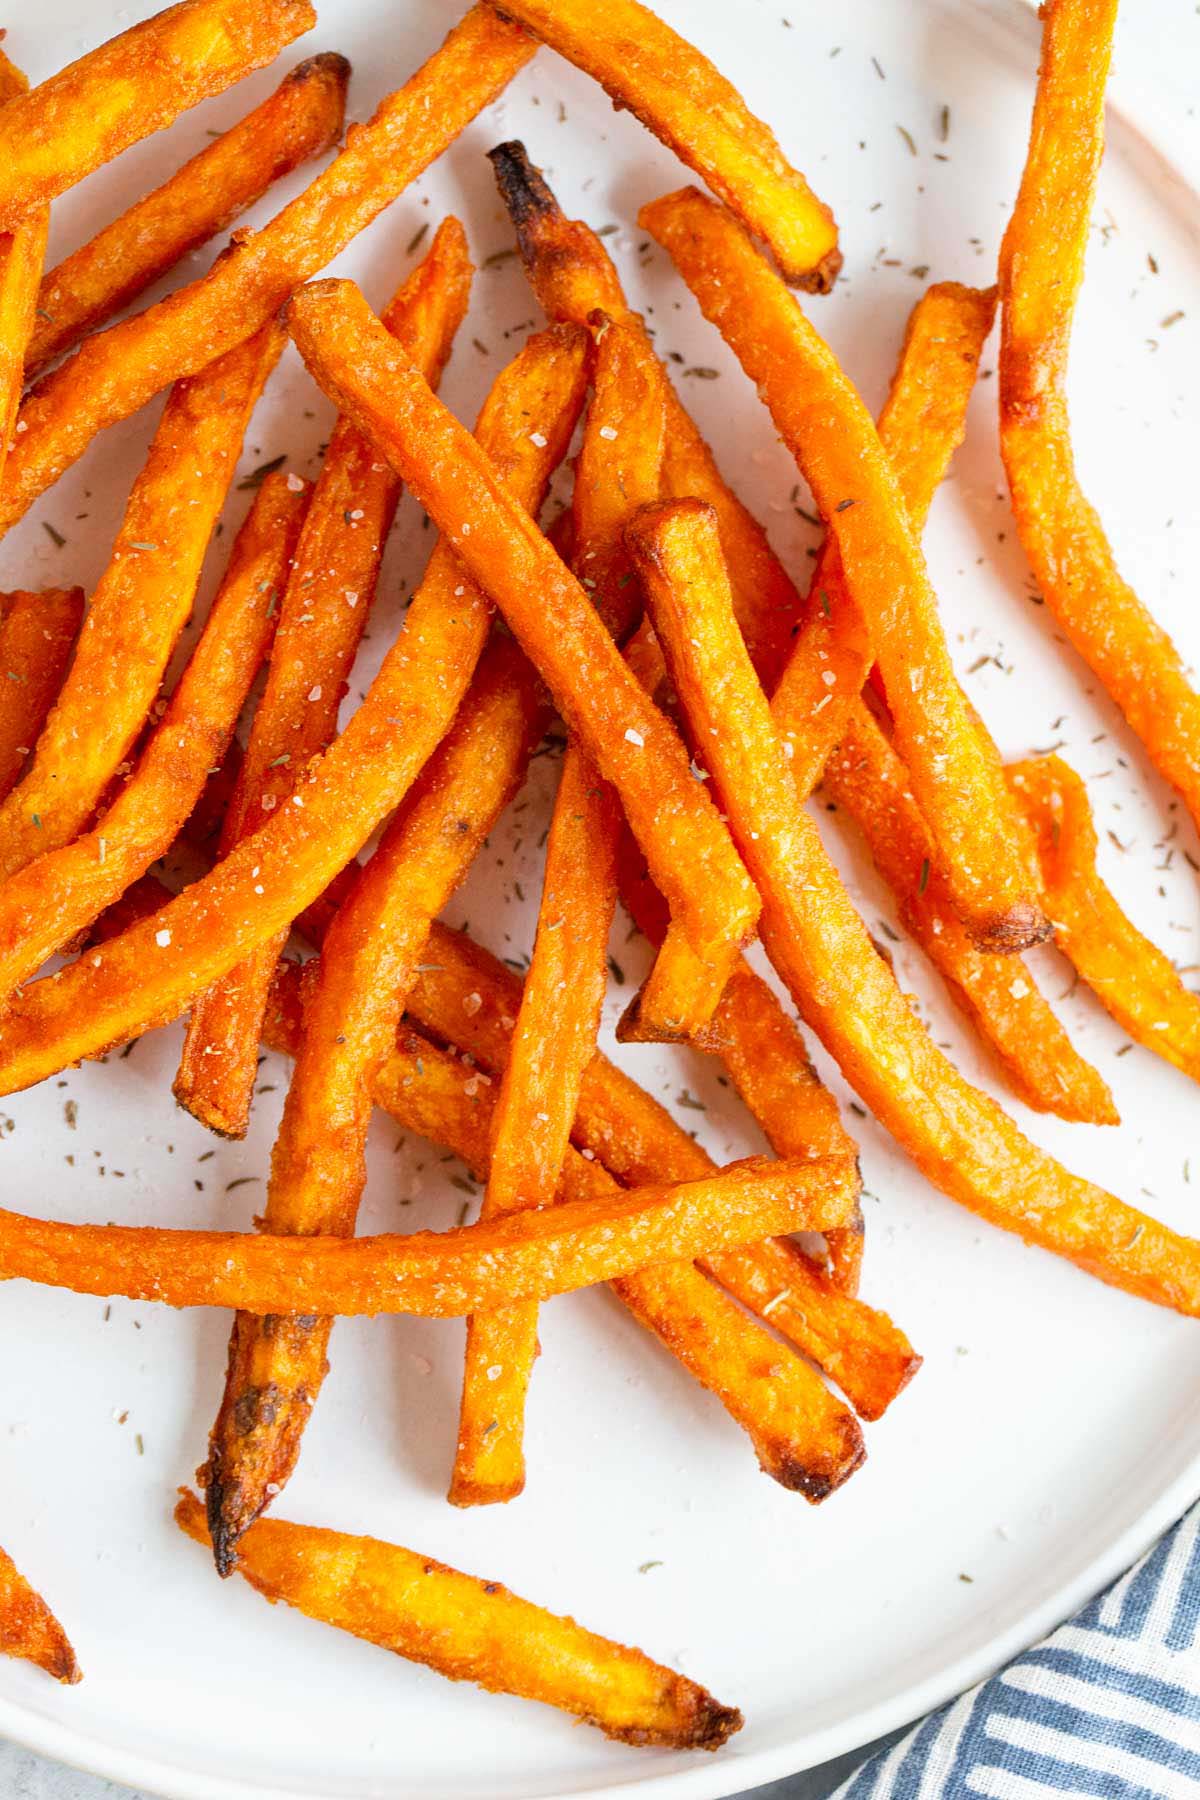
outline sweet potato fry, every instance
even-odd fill
[[[500,640],[485,659],[455,725],[426,768],[331,924],[305,1010],[304,1031],[274,1151],[262,1228],[269,1233],[352,1235],[366,1176],[366,1138],[371,1114],[370,1077],[394,1044],[406,992],[415,977],[432,921],[461,880],[511,796],[547,721],[539,682],[511,641]],[[301,1437],[323,1381],[332,1319],[318,1316],[257,1318],[241,1312],[234,1323],[222,1405],[210,1439],[207,1479],[209,1518],[219,1570],[230,1573],[239,1536],[289,1480],[300,1451]]]
[[[711,452],[667,380],[663,385],[667,429],[663,473],[665,490],[675,497],[692,496],[706,500],[717,510],[723,549],[730,575],[738,621],[764,683],[772,687],[790,643],[791,625],[800,612],[800,597],[769,544],[763,528],[722,479]],[[531,164],[522,144],[511,140],[490,152],[500,192],[512,218],[526,271],[540,304],[550,318],[582,324],[598,309],[649,341],[640,315],[630,310],[603,242],[584,222],[567,220],[540,171]]]
[[[0,234],[0,474],[2,478],[22,394],[25,355],[35,324],[49,222],[49,205],[37,205],[11,230]],[[0,48],[0,109],[28,91],[27,80]]]
[[[1194,820],[1200,823],[1200,697],[1175,646],[1119,572],[1099,517],[1080,488],[1074,465],[1066,391],[1070,333],[1083,271],[1104,134],[1104,98],[1117,0],[1053,0],[1043,7],[1043,49],[1028,158],[1001,252],[1002,341],[999,368],[1000,436],[1018,532],[1045,601],[1070,642],[1104,685],[1162,775],[1179,790]]]
[[[31,1662],[62,1683],[69,1685],[79,1682],[81,1675],[73,1650],[61,1626],[44,1601],[21,1574],[5,1551],[0,1547],[0,1654]]]
[[[277,179],[330,147],[341,133],[350,64],[340,55],[326,51],[298,65],[267,100],[178,169],[163,185],[141,199],[42,278],[37,300],[37,314],[25,355],[25,376],[28,381],[109,320],[191,251],[198,248],[255,203]]]
[[[1013,1092],[1033,1109],[1093,1124],[1119,1123],[1111,1093],[1099,1073],[1079,1054],[1020,959],[989,956],[976,951],[955,913],[929,834],[911,793],[906,769],[862,701],[850,710],[841,742],[826,763],[823,792],[863,831],[874,862],[896,896],[901,918],[985,1043],[997,1054]]]
[[[813,292],[831,289],[842,263],[833,215],[786,160],[771,130],[751,113],[740,95],[701,52],[636,0],[505,0],[501,9],[599,82],[619,109],[628,109],[702,178],[756,236],[768,244],[788,280]]]
[[[921,535],[931,501],[965,432],[967,406],[975,383],[979,359],[994,320],[996,290],[980,290],[950,282],[931,285],[909,315],[903,346],[878,423],[879,437],[892,462],[915,535]],[[843,576],[836,540],[831,532],[822,546],[805,603],[803,620],[771,702],[776,731],[788,742],[796,789],[804,797],[815,789],[832,749],[839,743],[873,663],[869,626]]]
[[[220,763],[253,680],[269,646],[279,594],[285,583],[307,502],[308,485],[277,473],[266,477],[232,549],[225,576],[200,639],[126,786],[88,832],[38,857],[0,884],[0,997],[34,974],[48,956],[78,933],[170,847],[195,804],[209,771]]]
[[[1035,841],[1047,909],[1054,922],[1057,945],[1114,1019],[1137,1041],[1196,1080],[1200,1080],[1200,996],[1184,987],[1172,963],[1124,914],[1096,870],[1097,840],[1086,789],[1081,778],[1054,754],[1011,765],[1006,775]]]
[[[38,1220],[0,1208],[0,1279],[25,1279],[78,1292],[152,1300],[173,1306],[212,1305],[260,1314],[371,1315],[402,1312],[431,1317],[451,1317],[576,1290],[665,1262],[673,1262],[778,1232],[825,1229],[840,1224],[857,1202],[858,1174],[845,1158],[800,1164],[750,1157],[698,1182],[647,1186],[448,1230],[361,1238],[286,1236],[75,1224]],[[1186,1242],[1158,1227],[1140,1256],[1156,1265]],[[1173,1280],[1181,1301],[1194,1302],[1192,1270],[1178,1265]]]
[[[606,946],[616,903],[616,848],[621,819],[619,801],[575,739],[567,745],[550,825],[535,942],[497,1107],[494,1144],[481,1217],[497,1217],[517,1207],[551,1204],[577,1107],[580,1078],[595,1050],[607,977]],[[664,436],[664,383],[644,337],[596,312],[597,347],[591,404],[576,471],[573,505],[573,566],[605,625],[619,642],[642,604],[621,533],[633,507],[658,496]],[[524,1489],[524,1403],[537,1351],[537,1309],[528,1305],[468,1319],[458,1438],[449,1499],[460,1506],[508,1501]]]
[[[683,743],[626,666],[580,587],[534,524],[507,493],[488,457],[440,403],[400,350],[385,335],[352,282],[313,282],[295,295],[285,312],[294,341],[317,378],[382,450],[438,523],[473,576],[487,586],[531,660],[539,668],[568,724],[604,777],[612,782],[694,954],[712,974],[727,968],[756,925],[758,900],[710,799],[693,777]]]
[[[114,324],[85,342],[76,355],[44,379],[27,398],[20,413],[21,431],[0,488],[0,533],[21,517],[31,503],[81,455],[97,432],[133,412],[174,379],[197,372],[271,319],[295,286],[320,270],[426,168],[526,63],[536,47],[521,29],[477,4],[450,33],[445,43],[403,87],[384,99],[369,122],[355,127],[343,152],[263,229],[237,242],[204,277],[181,288],[136,317]]]
[[[799,1252],[788,1282],[797,1305],[781,1313],[777,1258],[760,1261],[757,1245],[705,1259],[703,1268],[757,1313],[766,1302],[771,1323],[787,1337],[798,1321],[804,1334],[791,1340],[823,1368],[823,1346],[837,1338],[840,1346],[837,1380],[857,1407],[862,1394],[882,1410],[921,1364],[907,1340],[888,1318],[856,1300],[830,1301],[813,1260]],[[477,1064],[494,1075],[503,1071],[522,989],[519,979],[494,957],[460,933],[435,925],[429,939],[428,961],[407,999],[408,1014],[435,1036],[468,1052]],[[660,1179],[691,1180],[716,1171],[712,1159],[658,1102],[597,1051],[583,1077],[572,1139],[629,1186]],[[839,1130],[824,1143],[818,1135],[828,1107],[812,1109],[813,1134],[802,1155],[854,1156],[854,1146]],[[852,1336],[839,1336],[842,1320],[854,1320]],[[846,1231],[852,1217],[826,1233],[827,1238]],[[890,1372],[893,1384],[884,1399],[884,1371]],[[377,1086],[376,1101],[393,1110]]]
[[[351,667],[373,603],[380,562],[399,498],[400,482],[348,419],[339,419],[333,429],[281,609],[266,685],[255,714],[239,780],[222,829],[219,853],[225,854],[260,825],[265,814],[288,802],[298,772],[332,740]],[[248,1122],[267,984],[287,936],[286,929],[260,946],[195,1002],[174,1087],[175,1099],[202,1122],[225,1136],[242,1137]],[[436,386],[468,303],[472,270],[462,226],[452,217],[442,224],[424,261],[401,286],[382,318]]]
[[[733,218],[692,188],[644,206],[639,220],[670,254],[710,319],[718,326],[762,396],[808,481],[838,549],[845,581],[866,621],[915,795],[936,842],[961,916],[980,949],[998,952],[1021,950],[1049,933],[1020,853],[1010,799],[957,686],[919,545],[910,527],[897,480],[862,401],[802,312]]]
[[[631,543],[681,701],[710,750],[713,777],[744,855],[764,896],[761,940],[801,1012],[861,1096],[934,1184],[978,1214],[1127,1291],[1191,1314],[1200,1306],[1200,1246],[1068,1172],[1027,1140],[1002,1110],[960,1077],[916,1019],[868,937],[792,788],[782,747],[732,617],[714,519],[700,503],[675,501],[642,514],[631,529]]]
[[[716,1750],[742,1725],[740,1712],[717,1703],[703,1687],[655,1663],[641,1651],[618,1644],[516,1596],[499,1583],[465,1575],[426,1556],[373,1539],[274,1519],[256,1524],[244,1541],[237,1571],[272,1604],[283,1601],[307,1615],[458,1680],[554,1705],[601,1729],[609,1737],[632,1744]],[[182,1488],[174,1517],[182,1530],[200,1545],[208,1542],[204,1513],[197,1496]]]
[[[616,900],[615,839],[620,817],[616,796],[573,742],[566,751],[546,849],[545,875],[531,965],[525,984],[496,1113],[494,1149],[480,1217],[501,1217],[519,1207],[539,1207],[552,1203],[575,1115],[580,1079],[595,1049],[606,982],[606,950]],[[537,1351],[537,1308],[525,1305],[469,1318],[457,1446],[449,1499],[459,1506],[504,1502],[523,1491],[525,1479],[523,1439],[525,1397]]]
[[[253,836],[233,849],[210,874],[175,898],[157,919],[146,919],[67,969],[27,987],[0,1021],[0,1080],[24,1087],[52,1068],[76,1061],[177,1015],[192,998],[305,909],[399,803],[448,727],[477,663],[492,616],[491,607],[447,546],[439,546],[367,698],[326,753],[308,764],[288,805],[277,808]],[[540,505],[552,473],[566,451],[585,393],[588,334],[557,326],[530,340],[498,380],[476,427],[515,495],[532,508]]]
[[[84,595],[79,588],[10,593],[0,621],[0,749],[0,801],[16,783],[62,685],[84,615]]]
[[[135,143],[170,124],[181,112],[222,91],[273,59],[286,45],[315,25],[317,13],[308,0],[279,0],[265,9],[250,0],[183,0],[100,45],[23,96],[0,116],[0,228],[12,229],[33,206],[48,202]]]
[[[161,417],[145,465],[133,485],[108,566],[93,594],[69,675],[20,782],[0,808],[0,876],[9,877],[43,853],[69,842],[86,824],[146,720],[173,648],[191,609],[210,535],[231,479],[251,410],[284,345],[281,330],[273,324],[198,376],[176,386]]]

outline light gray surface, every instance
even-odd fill
[[[1156,108],[1154,127],[1163,140],[1172,144],[1182,133],[1195,149],[1200,127],[1194,95],[1200,70],[1200,6],[1193,0],[1140,0],[1135,18],[1130,7],[1118,43],[1118,70],[1154,95]],[[11,1744],[0,1742],[0,1795],[5,1800],[152,1800],[108,1781],[61,1767]],[[857,1752],[756,1790],[754,1800],[825,1800],[855,1767],[861,1756],[878,1746],[870,1745]]]

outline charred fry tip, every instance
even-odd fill
[[[520,140],[507,140],[486,153],[494,168],[499,191],[518,234],[541,218],[560,216],[561,210],[554,195],[539,169],[530,160],[524,145]]]
[[[237,1509],[236,1503],[240,1500],[240,1489],[224,1482],[211,1461],[207,1466],[204,1499],[205,1511],[216,1571],[223,1580],[236,1571],[238,1560],[238,1545],[241,1537],[253,1519],[230,1517]],[[187,1498],[176,1508],[176,1518],[192,1499],[189,1491],[181,1488],[179,1492]]]
[[[799,278],[791,277],[784,271],[785,278],[794,286],[800,287],[803,291],[818,294],[826,294],[832,291],[843,265],[844,258],[841,248],[833,247],[812,270]]]
[[[760,1467],[786,1491],[800,1493],[811,1505],[819,1504],[840,1488],[867,1460],[867,1451],[861,1428],[856,1418],[848,1413],[833,1427],[841,1438],[836,1450],[821,1467],[787,1455],[767,1459],[760,1455]]]
[[[285,85],[302,83],[316,74],[326,76],[344,89],[348,84],[352,71],[352,64],[348,58],[336,51],[323,51],[303,60],[285,77]]]
[[[985,953],[1007,955],[1020,953],[1052,938],[1054,926],[1032,902],[1017,902],[1001,914],[989,919],[980,930],[971,932],[977,950]]]
[[[703,1689],[699,1689],[697,1695],[687,1695],[689,1718],[686,1726],[673,1727],[668,1734],[638,1727],[616,1728],[595,1717],[584,1721],[596,1725],[611,1739],[637,1747],[664,1745],[671,1748],[715,1751],[721,1748],[732,1735],[743,1727],[744,1720],[739,1708],[722,1705]]]

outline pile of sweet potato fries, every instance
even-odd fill
[[[1085,785],[1053,754],[1007,767],[957,682],[919,537],[958,442],[984,343],[1001,310],[1000,438],[1021,540],[1051,610],[1200,823],[1200,703],[1170,642],[1123,580],[1074,474],[1063,388],[1099,156],[1115,0],[1049,0],[1028,163],[991,290],[937,283],[918,299],[884,410],[876,422],[790,287],[825,294],[842,264],[834,217],[709,60],[635,0],[482,0],[297,197],[254,234],[237,233],[206,274],[132,315],[128,304],[300,164],[339,141],[350,65],[328,52],[299,64],[271,97],[55,269],[43,271],[50,204],[91,170],[270,60],[316,21],[310,0],[182,0],[32,89],[0,52],[0,528],[11,527],[104,428],[169,392],[96,589],[7,593],[0,620],[0,1093],[13,1093],[188,1013],[176,1100],[216,1133],[245,1135],[261,1046],[295,1059],[262,1218],[245,1233],[55,1223],[0,1210],[0,1278],[235,1312],[225,1389],[196,1495],[183,1492],[178,1525],[266,1595],[458,1679],[552,1703],[630,1743],[716,1749],[742,1721],[695,1682],[504,1590],[400,1547],[262,1517],[295,1469],[339,1314],[408,1312],[469,1320],[451,1502],[503,1503],[525,1487],[524,1417],[543,1299],[603,1281],[742,1428],[767,1475],[818,1503],[863,1463],[864,1437],[920,1366],[902,1329],[857,1296],[864,1241],[855,1145],[809,1059],[798,1019],[929,1181],[982,1217],[1153,1303],[1200,1315],[1200,1247],[1052,1160],[933,1043],[850,901],[804,807],[818,784],[863,838],[904,919],[1022,1102],[1070,1121],[1115,1122],[1108,1086],[1072,1045],[1020,956],[1051,935],[1130,1037],[1200,1078],[1200,1003],[1101,885]],[[351,281],[312,279],[498,96],[542,44],[584,69],[706,183],[647,201],[638,216],[745,369],[810,489],[828,534],[802,594],[683,408],[598,234],[565,216],[520,142],[491,153],[522,261],[546,321],[497,376],[472,432],[436,396],[472,286],[467,237],[452,216],[378,318]],[[687,1042],[718,1058],[775,1153],[722,1167],[596,1046],[617,901],[655,948],[653,967],[618,1030],[624,1042]],[[440,918],[558,717],[566,732],[531,960],[524,980]],[[197,645],[169,695],[161,693],[255,404],[288,338],[339,413],[315,484],[275,469],[258,484]],[[460,1155],[487,1185],[478,1222],[446,1231],[355,1237],[373,1107]],[[441,533],[403,624],[359,707],[337,728],[403,482]],[[74,1682],[76,1658],[51,1611],[0,1551],[0,1648]],[[207,869],[176,894],[149,871],[182,838]],[[549,483],[576,443],[573,502],[543,530]],[[795,1010],[744,959],[756,936]],[[261,669],[266,678],[239,752],[235,734]]]

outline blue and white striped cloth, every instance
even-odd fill
[[[1086,1796],[1101,1800],[1200,1800],[1200,1504],[1118,1582],[1041,1643],[868,1760],[836,1793],[831,1800],[1046,1800],[1050,1796]]]

